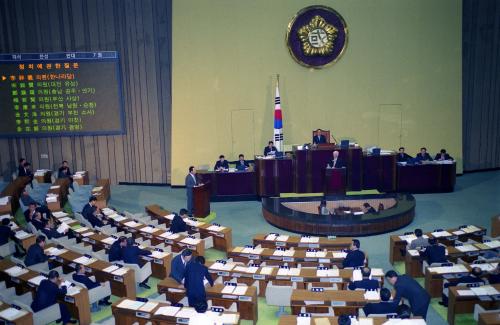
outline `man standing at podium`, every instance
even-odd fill
[[[190,166],[189,168],[189,172],[185,179],[186,192],[187,198],[187,209],[189,214],[193,214],[193,187],[197,186],[198,184],[196,177],[196,170],[194,166]]]
[[[329,162],[327,167],[330,168],[341,168],[345,167],[345,166],[344,162],[340,159],[339,155],[339,151],[335,150],[334,152],[333,150],[333,156],[331,161]]]
[[[323,144],[327,142],[326,139],[326,138],[322,133],[321,129],[319,129],[316,131],[316,135],[313,138],[313,144]]]

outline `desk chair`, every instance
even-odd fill
[[[139,284],[144,281],[149,277],[151,276],[152,272],[151,266],[151,262],[146,262],[141,268],[139,265],[135,264],[123,263],[124,266],[133,269],[135,274],[135,280],[136,284]]]
[[[5,244],[1,246],[0,247],[0,256],[5,257],[6,257],[15,253],[15,243],[12,241],[10,241]]]
[[[475,304],[474,307],[474,312],[473,316],[476,321],[480,320],[479,319],[479,314],[486,313],[500,313],[500,309],[488,310],[478,304]]]
[[[283,315],[285,315],[285,307],[290,307],[291,303],[291,297],[293,290],[297,288],[296,282],[292,282],[290,286],[286,285],[285,286],[277,285],[273,284],[273,281],[269,281],[269,282],[266,288],[265,296],[267,305],[276,306],[280,307],[276,315],[278,318]]]
[[[28,304],[15,300],[14,303],[20,307],[32,313],[33,315],[33,325],[43,325],[51,323],[61,318],[60,309],[58,303],[52,305],[35,313],[31,308],[31,302]]]

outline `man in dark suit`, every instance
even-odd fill
[[[183,232],[187,231],[187,226],[182,217],[178,214],[174,214],[174,218],[171,222],[169,230],[173,233],[176,233]],[[188,214],[186,209],[181,209],[179,213],[182,215]]]
[[[345,163],[344,162],[339,156],[339,151],[335,150],[332,154],[332,160],[328,163],[327,167],[330,168],[341,168],[345,167]]]
[[[423,256],[426,260],[429,265],[433,264],[434,263],[445,263],[447,262],[446,253],[446,248],[443,246],[439,245],[436,238],[430,238],[429,241],[430,246],[426,247],[424,253],[423,251]]]
[[[90,290],[98,287],[102,285],[103,287],[106,283],[100,283],[89,278],[85,273],[85,266],[80,264],[76,264],[75,267],[75,272],[72,277],[74,281],[84,284],[88,290]],[[107,306],[112,304],[109,300],[109,296],[102,299],[97,304],[102,305]]]
[[[374,279],[370,279],[371,271],[372,270],[368,267],[362,267],[361,272],[363,279],[359,281],[350,282],[348,286],[350,290],[362,289],[369,290],[374,290],[379,288],[379,283],[378,281]]]
[[[391,297],[391,293],[389,289],[383,287],[380,291],[380,296],[381,302],[377,303],[367,303],[363,309],[365,316],[369,316],[371,314],[383,314],[396,313],[398,305],[396,303],[389,301]]]
[[[184,282],[184,278],[185,272],[187,266],[190,262],[192,257],[192,251],[189,249],[185,249],[182,253],[173,258],[171,262],[171,271],[169,276],[174,279],[179,283],[181,284]]]
[[[26,159],[24,158],[20,158],[19,160],[18,171],[18,177],[27,176],[27,172],[25,168]]]
[[[67,287],[61,285],[62,281],[59,276],[59,272],[53,270],[48,273],[48,278],[41,281],[34,298],[31,304],[31,307],[35,313],[36,312],[55,304],[58,298],[64,298],[67,292]],[[61,315],[60,323],[62,321],[63,324],[76,324],[77,321],[71,320],[71,316],[65,304],[59,302],[59,306]]]
[[[274,156],[278,150],[277,149],[274,145],[273,141],[269,141],[268,144],[269,145],[265,147],[264,152],[264,156],[266,156],[270,155]]]
[[[36,204],[35,202],[31,202],[29,205],[27,210],[23,212],[25,213],[24,214],[26,222],[27,223],[34,219],[36,211]]]
[[[243,153],[239,155],[239,159],[236,163],[236,169],[239,171],[245,171],[249,169],[249,165],[248,162],[245,161]]]
[[[440,152],[441,153],[436,154],[434,160],[440,161],[447,160],[453,160],[453,157],[452,157],[447,153],[445,149],[441,149]]]
[[[8,243],[9,239],[14,238],[15,233],[12,230],[9,225],[10,225],[10,220],[9,218],[5,218],[1,220],[0,231],[0,246],[4,245]]]
[[[368,203],[366,201],[363,205],[363,212],[366,213],[374,213],[378,212]]]
[[[218,172],[222,172],[230,170],[229,169],[229,162],[226,160],[224,155],[220,155],[219,158],[219,160],[215,163],[214,170],[214,171]]]
[[[199,185],[196,176],[196,170],[194,166],[190,166],[188,175],[185,178],[185,183],[187,199],[187,209],[189,214],[193,214],[193,188],[198,185]]]
[[[123,263],[134,264],[141,266],[143,261],[139,256],[148,256],[152,254],[152,252],[148,250],[144,250],[139,248],[135,243],[134,238],[130,237],[131,238],[127,238],[127,243],[126,247],[122,249],[123,259]],[[149,277],[139,284],[139,286],[148,289],[150,289],[149,285],[147,284]]]
[[[34,178],[34,175],[32,171],[31,170],[31,165],[30,163],[25,161],[23,167],[23,172],[18,176],[25,176],[29,177],[29,182],[32,189],[33,187],[33,186],[32,182]]]
[[[108,223],[99,216],[100,211],[96,205],[97,199],[95,196],[91,196],[88,201],[88,202],[84,207],[82,211],[82,216],[91,223],[92,227],[101,227]]]
[[[184,285],[188,299],[189,306],[193,307],[200,302],[206,302],[206,292],[205,290],[204,279],[206,279],[212,287],[214,283],[211,275],[209,274],[208,269],[205,265],[205,260],[203,256],[196,256],[194,263],[189,263],[186,267],[184,281]]]
[[[399,152],[397,156],[397,162],[406,162],[411,159],[413,158],[405,152],[405,148],[404,147],[400,147],[399,150]]]
[[[42,233],[49,239],[56,238],[60,238],[64,236],[66,236],[67,231],[67,229],[65,233],[61,233],[57,232],[57,229],[56,229],[51,221],[47,221],[49,222],[46,222],[43,229],[41,229]]]
[[[69,185],[70,188],[74,190],[73,185],[73,179],[67,160],[63,161],[61,166],[58,171],[58,178],[68,178],[70,182]]]
[[[44,254],[44,248],[46,241],[46,240],[45,236],[41,235],[36,238],[36,242],[30,246],[28,250],[24,261],[26,266],[28,267],[39,263],[45,262],[48,260],[48,256]]]
[[[409,301],[412,312],[414,316],[420,316],[425,320],[430,300],[430,296],[429,295],[424,288],[419,285],[417,281],[410,277],[406,275],[398,275],[394,270],[390,270],[384,275],[387,279],[396,290],[396,295],[394,299],[394,302],[397,306],[403,297]]]
[[[29,195],[28,191],[24,188],[20,198],[23,204],[24,205],[28,207],[32,204],[34,203],[35,204],[35,208],[43,214],[41,215],[46,215],[47,217],[51,215],[51,212],[46,205],[42,204],[41,203],[36,201]]]
[[[473,267],[470,273],[455,280],[451,280],[447,283],[444,284],[444,288],[445,288],[442,294],[442,301],[439,302],[439,304],[448,307],[448,290],[445,289],[447,288],[455,286],[459,284],[464,284],[479,283],[480,285],[484,285],[486,281],[481,278],[482,274],[482,270],[478,267]]]
[[[36,211],[34,215],[34,218],[31,219],[31,223],[37,230],[42,231],[42,230],[45,226],[47,222],[47,220],[43,219],[41,213],[37,211]]]
[[[127,244],[127,238],[124,236],[120,236],[110,247],[108,253],[108,258],[109,262],[119,261],[123,260],[123,256],[122,251],[123,253],[123,248],[125,248]]]
[[[432,160],[431,156],[427,153],[427,151],[425,147],[423,147],[420,149],[420,153],[417,154],[415,158],[417,163],[421,163],[425,161],[432,161]]]
[[[345,258],[342,263],[344,268],[349,267],[360,267],[365,265],[365,254],[358,248],[360,248],[360,244],[359,240],[355,239],[353,239],[351,245],[351,249],[347,254]]]
[[[318,129],[315,136],[313,136],[313,144],[323,144],[327,142],[326,137],[323,135],[321,130],[319,129]]]

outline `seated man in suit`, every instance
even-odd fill
[[[410,304],[411,310],[414,316],[420,316],[425,320],[427,314],[427,310],[430,302],[430,297],[426,290],[415,280],[411,277],[406,275],[399,275],[393,270],[389,270],[385,276],[390,284],[393,286],[396,291],[396,295],[394,299],[395,305],[399,304],[402,298],[407,299]]]
[[[347,254],[345,258],[342,263],[344,268],[349,267],[353,268],[356,267],[360,267],[365,265],[365,254],[358,248],[360,248],[360,244],[359,240],[355,239],[353,239],[351,245],[351,249]]]
[[[478,267],[473,267],[470,273],[466,275],[454,280],[450,280],[449,282],[444,284],[444,289],[442,295],[442,300],[438,303],[446,307],[448,306],[448,292],[447,288],[455,286],[459,284],[464,284],[479,283],[480,285],[484,285],[486,281],[481,278],[482,274],[482,270]]]
[[[236,163],[236,169],[239,171],[247,171],[249,169],[249,165],[248,162],[245,161],[243,153],[239,155],[239,159]]]
[[[431,156],[427,153],[427,151],[425,147],[423,147],[420,149],[420,153],[417,154],[415,158],[417,163],[421,163],[429,161],[433,161],[432,160]]]
[[[382,288],[380,291],[380,298],[381,302],[377,303],[367,303],[363,309],[365,316],[369,316],[371,314],[383,314],[396,313],[398,305],[390,300],[391,294],[390,290],[386,288]]]
[[[60,278],[58,271],[53,270],[48,273],[48,278],[41,281],[31,305],[34,312],[37,312],[52,305],[56,304],[58,298],[64,298],[67,292],[67,287],[61,285],[63,281]],[[77,321],[71,320],[71,316],[65,304],[59,303],[61,319],[55,322],[61,322],[61,320],[63,324],[76,324]]]
[[[368,203],[366,201],[363,205],[362,209],[364,213],[374,213],[378,212]]]
[[[379,283],[378,281],[374,279],[370,279],[371,272],[371,268],[364,266],[366,267],[361,268],[361,272],[363,279],[359,281],[350,282],[348,286],[349,290],[363,289],[367,290],[371,290],[378,289],[379,287]]]
[[[120,261],[124,260],[123,259],[123,255],[122,253],[127,244],[127,239],[125,236],[121,236],[109,247],[108,258],[109,262]]]
[[[4,245],[8,243],[10,239],[14,241],[15,245],[15,248],[16,252],[14,253],[14,257],[19,257],[17,258],[24,256],[25,251],[21,243],[15,236],[15,232],[11,229],[10,225],[11,221],[9,218],[5,218],[1,220],[0,229],[0,246]]]
[[[315,136],[313,136],[313,139],[312,143],[315,144],[323,144],[327,142],[325,135],[323,135],[321,130],[319,129],[318,129]]]
[[[129,264],[135,264],[141,266],[143,265],[143,260],[139,256],[148,256],[152,254],[152,252],[148,250],[140,249],[135,243],[134,238],[130,237],[131,238],[127,238],[127,244],[125,248],[124,247],[122,252],[123,256],[123,262]],[[139,284],[139,286],[148,289],[150,289],[149,285],[147,284],[149,277]]]
[[[27,210],[23,212],[25,213],[24,214],[26,222],[27,223],[31,222],[31,220],[33,220],[35,216],[36,210],[36,204],[35,202],[31,202],[29,205]]]
[[[186,266],[190,263],[192,256],[192,252],[190,249],[186,249],[182,251],[182,253],[173,258],[171,262],[171,271],[169,276],[174,279],[180,284],[184,283],[184,278]]]
[[[66,235],[69,229],[69,228],[64,231],[63,233],[59,233],[53,223],[52,219],[49,219],[45,224],[44,228],[41,230],[48,239],[56,238],[60,238]]]
[[[201,302],[207,302],[204,282],[205,278],[212,287],[214,284],[212,277],[208,271],[208,269],[205,265],[205,258],[202,256],[197,256],[194,262],[190,263],[186,266],[184,281],[184,285],[188,299],[189,306],[193,307],[194,306]]]
[[[51,216],[51,212],[46,205],[42,204],[41,203],[36,201],[29,195],[28,191],[24,188],[22,193],[20,199],[24,205],[28,207],[33,203],[35,204],[35,208],[43,214],[41,215],[46,215],[45,217]]]
[[[429,266],[434,263],[447,263],[446,252],[446,248],[443,246],[439,245],[437,239],[432,237],[429,241],[430,246],[426,247],[424,253],[423,251],[423,256],[429,265]]]
[[[45,262],[48,260],[48,256],[44,254],[44,245],[45,247],[46,240],[45,236],[41,235],[36,238],[36,242],[30,246],[27,252],[24,262],[27,267],[40,263]]]
[[[327,168],[341,168],[345,167],[345,164],[343,160],[339,157],[339,151],[335,150],[332,154],[332,160],[328,163]]]
[[[420,229],[416,229],[414,232],[414,233],[417,238],[411,241],[411,243],[407,245],[407,249],[411,249],[413,250],[418,248],[419,247],[424,248],[429,246],[429,242],[428,239],[423,237],[423,231]]]
[[[440,161],[447,160],[453,160],[453,157],[452,157],[447,153],[445,149],[441,149],[440,152],[441,153],[436,154],[434,160]]]
[[[230,170],[229,169],[229,162],[226,160],[224,155],[220,155],[219,158],[219,160],[215,163],[214,170],[214,171],[218,172],[222,172]]]
[[[169,230],[173,233],[176,233],[183,232],[187,231],[187,227],[186,223],[183,219],[179,214],[174,214],[174,217],[171,222]],[[181,209],[179,213],[182,215],[186,215],[187,214],[187,210],[185,209]]]
[[[500,263],[498,263],[496,268],[495,269],[488,272],[488,280],[490,284],[499,284],[500,282]]]
[[[31,219],[31,223],[37,230],[42,231],[43,228],[45,228],[45,226],[48,221],[47,219],[43,219],[42,216],[42,214],[40,212],[36,211],[33,218]]]
[[[269,141],[268,144],[269,145],[265,147],[264,152],[264,156],[268,156],[269,155],[274,156],[278,150],[277,149],[274,145],[273,141]]]
[[[400,147],[399,150],[397,157],[397,162],[406,162],[411,159],[413,158],[405,152],[405,148],[404,147]]]
[[[91,223],[92,227],[101,227],[108,223],[106,222],[108,221],[102,220],[99,209],[96,205],[97,199],[95,196],[91,196],[88,201],[88,202],[84,207],[82,211],[82,216]]]
[[[80,264],[76,264],[75,267],[75,272],[72,277],[74,281],[84,284],[88,290],[98,287],[102,285],[103,287],[106,283],[100,283],[96,281],[93,281],[90,277],[86,275],[85,270],[85,266]],[[110,297],[109,296],[102,299],[97,304],[107,306],[112,304],[113,303],[109,302]]]

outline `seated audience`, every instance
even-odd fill
[[[20,198],[23,204],[24,205],[28,207],[32,204],[35,204],[35,208],[47,217],[51,215],[51,212],[46,205],[36,201],[30,196],[26,189],[27,188],[24,188]]]
[[[351,244],[350,251],[348,251],[347,255],[343,261],[342,263],[344,268],[349,267],[360,267],[365,265],[365,254],[358,248],[360,248],[360,244],[359,240],[355,239],[353,239]]]
[[[423,237],[423,231],[420,229],[416,229],[414,232],[414,233],[417,238],[411,241],[411,242],[407,247],[407,249],[411,249],[413,250],[419,248],[424,248],[429,246],[429,242],[428,239]]]
[[[36,238],[36,242],[30,246],[27,252],[24,262],[27,267],[40,263],[46,262],[49,256],[45,255],[44,249],[46,241],[46,240],[45,236],[41,235]]]
[[[427,153],[427,151],[425,147],[423,147],[420,149],[420,153],[417,154],[415,158],[415,159],[417,163],[421,163],[427,161],[432,161],[432,160],[431,156]]]
[[[106,222],[108,221],[103,220],[100,214],[100,209],[96,206],[97,200],[96,196],[91,196],[88,202],[84,207],[82,211],[82,216],[91,223],[92,227],[101,227],[108,223]]]
[[[67,235],[68,230],[69,228],[64,231],[63,233],[59,233],[52,220],[50,218],[45,224],[44,228],[41,230],[47,238],[47,239],[60,238]]]
[[[440,152],[441,153],[436,154],[434,160],[440,161],[447,160],[453,160],[453,157],[452,157],[447,153],[445,149],[441,149]]]
[[[366,201],[363,205],[362,209],[365,214],[368,213],[374,213],[378,212],[368,203]]]
[[[405,152],[405,148],[404,147],[400,147],[399,150],[397,157],[397,162],[406,162],[413,158]]]
[[[36,211],[34,215],[34,219],[33,217],[30,222],[37,230],[42,231],[42,229],[44,229],[47,222],[47,220],[42,218],[42,214],[40,212]]]
[[[269,141],[268,144],[269,145],[265,147],[264,152],[264,156],[268,156],[269,155],[274,156],[278,150],[277,149],[274,145],[273,141]]]
[[[123,259],[123,248],[125,248],[127,243],[127,239],[125,236],[121,236],[110,246],[109,250],[108,255],[109,262],[120,261],[124,260]]]
[[[375,303],[367,303],[363,309],[365,316],[369,316],[371,314],[382,314],[397,313],[398,306],[395,302],[391,301],[390,302],[391,294],[390,290],[386,288],[382,288],[380,291],[380,298],[381,302]]]
[[[465,284],[478,283],[481,285],[484,285],[486,281],[481,278],[482,274],[482,270],[478,267],[473,267],[471,271],[468,275],[466,275],[454,280],[450,280],[449,282],[444,284],[444,286],[445,290],[443,290],[442,297],[442,301],[439,302],[439,304],[447,307],[448,305],[448,290],[445,289],[451,287],[461,284]]]
[[[70,188],[74,190],[73,183],[73,179],[67,160],[63,161],[61,166],[58,171],[58,178],[68,178],[70,182],[69,185]]]
[[[242,154],[239,155],[239,159],[236,163],[236,169],[239,171],[247,171],[249,168],[249,164],[246,160],[245,162],[244,155]]]
[[[446,253],[446,248],[443,246],[438,244],[438,242],[436,238],[430,238],[429,241],[430,246],[426,247],[424,253],[423,251],[423,256],[429,265],[431,265],[434,263],[445,263],[447,262]]]
[[[131,238],[127,238],[127,245],[123,248],[122,252],[123,256],[123,262],[129,264],[134,264],[142,266],[144,261],[139,256],[148,256],[152,254],[152,252],[148,250],[140,249],[135,243],[134,238],[130,237]],[[148,289],[150,289],[149,285],[147,284],[149,277],[139,284],[139,286]]]
[[[385,275],[389,283],[393,286],[396,291],[396,295],[394,299],[395,305],[399,304],[402,298],[408,300],[410,304],[411,310],[414,316],[420,316],[425,320],[427,314],[427,310],[430,302],[430,296],[426,291],[416,280],[409,276],[405,275],[398,275],[394,270],[390,270]]]
[[[220,172],[229,170],[229,164],[224,155],[220,155],[219,158],[214,167],[214,171]]]
[[[105,282],[101,283],[94,281],[88,276],[86,275],[85,270],[85,266],[80,264],[76,264],[75,267],[75,272],[72,277],[74,281],[81,283],[89,290],[96,288],[102,285],[103,287],[105,284]],[[112,304],[113,303],[109,302],[110,297],[109,296],[102,299],[97,304],[107,306]]]
[[[370,279],[371,272],[371,268],[365,266],[365,267],[361,268],[362,280],[358,281],[350,282],[347,289],[352,290],[360,289],[371,290],[377,289],[379,288],[379,284],[378,280],[372,279]]]
[[[174,279],[180,284],[184,283],[184,281],[185,271],[187,266],[190,262],[192,257],[192,251],[189,249],[184,249],[181,254],[179,254],[172,259],[171,264],[171,271],[169,276]]]
[[[178,214],[174,214],[174,217],[171,222],[169,230],[173,233],[176,233],[183,232],[187,231],[187,226],[185,222],[182,217]],[[179,213],[182,215],[186,215],[187,214],[187,210],[185,209],[181,209]]]

